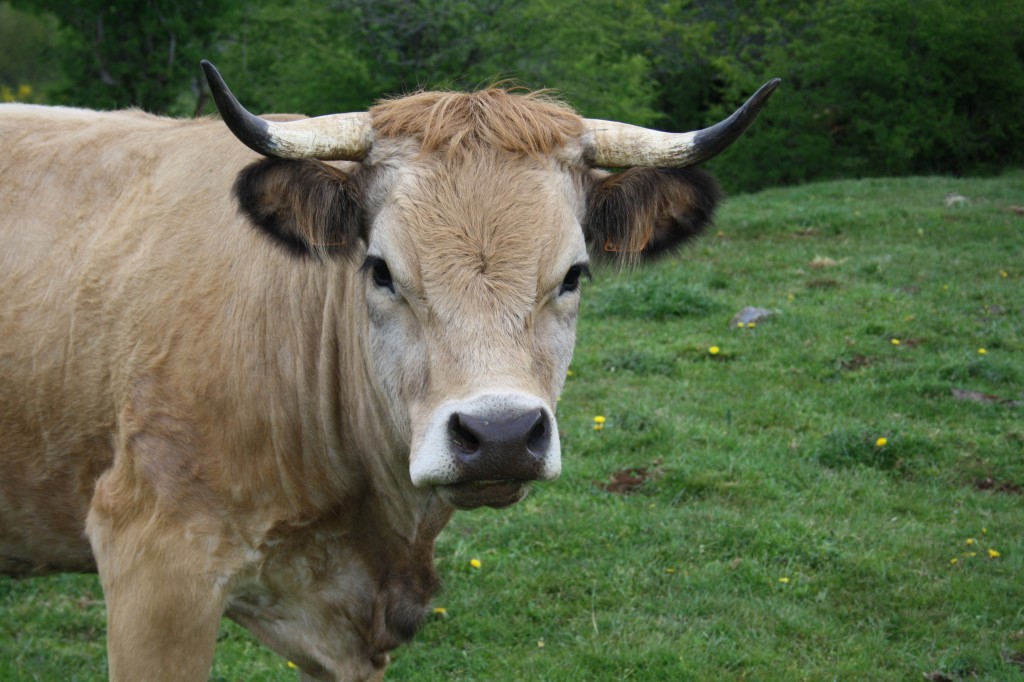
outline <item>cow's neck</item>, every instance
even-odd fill
[[[408,472],[408,445],[391,420],[389,406],[383,405],[367,362],[365,307],[352,289],[340,285],[326,296],[318,355],[302,380],[315,386],[323,431],[322,453],[331,462],[323,480],[308,483],[324,487],[317,499],[333,499],[333,503],[304,507],[300,515],[279,521],[265,533],[257,553],[261,559],[236,580],[227,614],[252,630],[259,638],[284,655],[296,658],[312,639],[323,643],[312,648],[332,654],[301,661],[308,670],[352,665],[359,660],[374,668],[386,664],[387,652],[413,636],[440,584],[434,565],[434,542],[453,510],[430,491],[413,487]]]

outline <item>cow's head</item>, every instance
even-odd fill
[[[299,256],[352,262],[365,296],[369,365],[396,424],[409,442],[409,472],[413,485],[433,488],[454,507],[505,506],[522,498],[530,481],[554,479],[560,473],[560,446],[554,411],[574,346],[581,280],[588,278],[591,258],[633,263],[654,258],[694,238],[709,223],[720,192],[713,178],[690,167],[724,150],[751,124],[779,82],[772,80],[726,121],[696,133],[668,134],[611,122],[583,119],[564,106],[541,97],[491,90],[475,93],[423,93],[381,103],[368,112],[276,123],[250,115],[237,103],[214,68],[203,62],[215,100],[228,126],[245,144],[268,157],[241,172],[235,190],[244,212],[270,235]],[[613,174],[602,168],[627,169]]]

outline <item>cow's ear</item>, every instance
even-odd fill
[[[597,257],[622,263],[632,263],[654,259],[679,248],[699,235],[711,222],[714,210],[722,194],[717,181],[704,171],[692,168],[672,169],[648,168],[633,168],[622,172],[598,177],[589,192],[586,216],[583,227],[591,252]]]
[[[360,241],[365,239],[361,202],[353,178],[339,169],[315,160],[293,160],[268,158],[254,163],[242,170],[236,180],[234,191],[242,211],[260,229],[280,245],[299,256],[310,256],[322,260],[344,256],[354,252]]]

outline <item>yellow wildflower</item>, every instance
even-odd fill
[[[604,416],[598,415],[593,418],[593,422],[594,422],[593,426],[594,430],[599,431],[603,429],[604,424],[606,420]]]
[[[886,437],[879,437],[876,441],[875,445],[880,448],[886,446],[888,442]]]
[[[543,648],[545,647],[545,643],[543,639],[539,639],[537,642],[537,647],[539,648]]]
[[[750,329],[755,328],[756,326],[756,322],[751,322],[747,324],[747,328]]]
[[[787,577],[779,577],[778,582],[785,584],[789,583],[790,579]]]
[[[991,549],[988,549],[988,554],[989,558],[997,558],[1001,556],[1000,552],[994,549],[989,548]]]
[[[901,341],[897,338],[892,338],[890,343],[894,346],[899,346]]]
[[[977,352],[978,352],[979,355],[985,355],[987,354],[987,350],[984,348],[979,348]]]
[[[737,327],[739,328],[743,328],[746,326],[744,322],[743,323],[742,321],[737,323]]]
[[[708,348],[708,353],[711,355],[715,355],[719,354],[720,350],[721,349],[717,346],[712,346]]]
[[[291,661],[287,661],[287,667],[290,669],[294,670],[298,668],[296,664]]]
[[[974,545],[975,541],[975,539],[973,538],[967,538],[966,543],[969,546]]]
[[[476,558],[474,558],[469,561],[471,567],[475,569],[480,569],[482,565],[481,561]]]
[[[570,369],[569,368],[566,372],[566,376],[569,377],[573,376],[573,371]]]
[[[1008,272],[1004,270],[1001,270],[1000,273],[1000,277],[1003,278],[1008,278]]]
[[[445,616],[447,613],[446,608],[442,607],[435,607],[432,612],[436,615]]]
[[[951,559],[949,563],[952,565],[956,565],[958,563],[958,559],[959,558],[955,557]]]

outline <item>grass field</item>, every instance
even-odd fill
[[[680,259],[622,276],[602,271],[585,290],[577,352],[558,413],[563,439],[564,474],[511,510],[459,513],[438,542],[438,564],[446,585],[435,604],[441,608],[411,644],[396,651],[389,680],[1024,680],[1024,172],[993,179],[885,179],[818,184],[731,198],[721,212],[716,229]],[[0,680],[97,680],[105,678],[103,604],[95,578],[65,576],[16,582],[0,578]],[[242,629],[225,622],[211,680],[293,680],[285,661],[263,649]],[[748,304],[775,312],[752,328],[729,326],[731,316]]]

